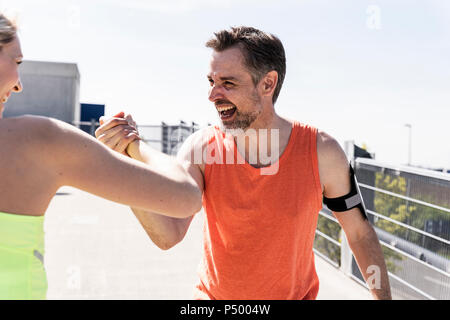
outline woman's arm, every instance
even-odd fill
[[[191,216],[201,209],[201,192],[196,182],[175,159],[167,158],[165,170],[158,170],[112,151],[97,141],[93,137],[66,123],[53,119],[38,117],[32,117],[36,123],[34,137],[38,143],[36,153],[44,165],[56,171],[59,186],[69,185],[110,200],[144,210],[148,210],[171,217],[184,218]]]

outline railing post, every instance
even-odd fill
[[[351,163],[351,164],[354,168],[354,152],[355,148],[354,141],[352,140],[348,141],[345,141],[344,148],[344,150],[347,156],[347,158]]]
[[[341,228],[341,232],[340,236],[341,240],[341,245],[340,268],[342,272],[348,276],[350,276],[353,274],[352,265],[352,261],[353,255],[344,232]]]
[[[183,129],[183,125],[185,125],[185,122],[181,120],[180,119],[180,124],[179,124],[177,140],[177,145],[181,142],[183,141],[182,131]]]
[[[353,255],[344,232],[341,228],[341,258],[340,256],[341,262],[341,271],[348,276],[353,275],[352,264]],[[353,167],[355,167],[355,159],[354,155],[355,145],[353,140],[349,141],[345,141],[344,150],[347,156],[348,161],[350,162]]]
[[[95,135],[96,119],[92,118],[90,122],[91,122],[90,127],[90,132],[91,136],[95,136]]]
[[[168,131],[168,127],[163,121],[161,124],[161,128],[162,132],[161,135],[162,151],[163,153],[168,154],[169,152],[169,144],[170,144]]]

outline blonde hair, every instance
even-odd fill
[[[1,13],[0,14],[0,51],[2,47],[2,46],[7,44],[11,42],[15,39],[17,31],[17,26],[15,22],[7,17]]]

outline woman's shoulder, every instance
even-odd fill
[[[47,117],[31,115],[24,115],[22,116],[0,119],[0,133],[3,133],[16,136],[33,136],[41,132],[43,133],[48,132],[60,126],[60,121],[59,120]]]
[[[15,128],[14,132],[18,133],[24,131],[28,129],[35,129],[46,124],[48,124],[56,120],[51,118],[41,116],[31,115],[24,115],[20,116],[0,119],[0,130],[6,130],[6,129],[10,130]]]
[[[41,116],[27,115],[22,116],[0,119],[0,142],[1,148],[5,148],[8,146],[14,147],[14,150],[18,152],[33,149],[33,150],[42,145],[42,143],[50,143],[56,131],[60,125],[58,120]]]

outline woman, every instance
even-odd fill
[[[201,194],[195,181],[189,176],[184,168],[172,158],[167,157],[165,171],[161,172],[109,149],[90,136],[66,123],[50,118],[30,116],[2,119],[4,105],[13,92],[19,93],[22,89],[18,74],[18,67],[22,60],[22,54],[15,24],[0,13],[0,299],[45,299],[47,288],[46,276],[43,264],[44,242],[43,224],[44,214],[53,196],[61,186],[69,185],[116,202],[174,217],[183,218],[193,214],[201,209]],[[130,131],[125,139],[127,143],[138,138],[135,132]],[[119,120],[126,126],[127,120]]]

